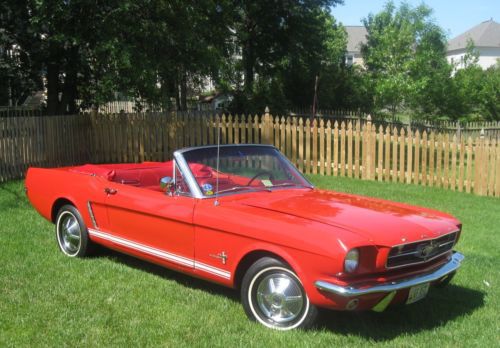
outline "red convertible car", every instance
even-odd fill
[[[382,311],[391,304],[415,302],[425,297],[431,285],[440,286],[447,284],[460,266],[463,256],[453,250],[461,231],[461,223],[450,215],[425,208],[360,196],[317,189],[272,145],[227,145],[188,148],[176,151],[172,161],[134,164],[95,164],[52,169],[30,168],[27,174],[26,187],[28,198],[41,215],[55,224],[57,242],[62,252],[69,257],[84,257],[98,244],[201,278],[240,290],[242,304],[249,318],[271,328],[284,330],[311,326],[316,316],[318,307],[340,310],[369,310]]]

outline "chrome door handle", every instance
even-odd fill
[[[105,187],[104,192],[109,195],[113,195],[117,193],[118,191],[116,189],[110,188],[106,188]]]

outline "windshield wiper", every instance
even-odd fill
[[[235,186],[231,188],[223,190],[218,191],[217,193],[219,194],[228,192],[232,192],[240,190],[247,190],[262,191],[262,190],[271,192],[272,190],[270,189],[277,187],[292,187],[290,186],[299,187],[310,188],[310,187],[299,184],[291,183],[280,183],[282,184],[278,184],[270,186]]]
[[[282,183],[280,184],[276,184],[271,186],[255,187],[258,189],[262,190],[273,191],[270,189],[277,187],[297,187],[310,188],[307,186],[305,186],[301,184],[295,183]]]
[[[296,186],[302,186],[304,185],[293,183],[280,183],[282,184],[278,184],[266,187],[267,188],[279,187]]]
[[[254,189],[253,187],[245,186],[235,186],[233,187],[228,189],[222,190],[217,191],[218,194],[222,193],[235,191],[238,190],[243,190]]]

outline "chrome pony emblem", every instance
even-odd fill
[[[210,257],[216,258],[221,260],[222,264],[224,264],[225,265],[227,261],[227,257],[228,257],[224,250],[220,253],[216,254],[209,254]]]
[[[428,244],[424,244],[418,247],[416,254],[416,256],[425,260],[436,253],[439,247],[438,243],[434,241],[430,241]]]

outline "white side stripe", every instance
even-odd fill
[[[222,277],[226,279],[230,279],[231,274],[230,272],[219,269],[205,264],[200,262],[195,261],[195,268],[198,269],[202,270],[209,273]]]
[[[99,231],[89,229],[90,234],[106,240],[108,240],[127,247],[141,251],[148,254],[156,256],[160,258],[187,266],[194,267],[194,262],[190,259],[163,251],[155,248],[150,247],[118,237]]]
[[[201,263],[185,257],[147,246],[122,238],[114,236],[113,235],[92,229],[88,229],[90,235],[113,242],[117,244],[149,254],[161,258],[165,260],[194,268],[226,279],[230,279],[231,273],[227,271]]]

